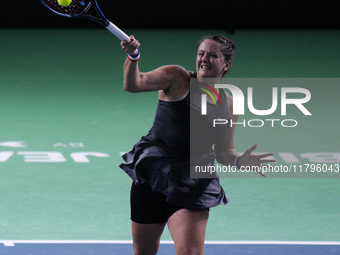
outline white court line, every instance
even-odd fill
[[[3,243],[4,246],[15,246],[15,244],[132,244],[132,240],[0,240],[0,243]],[[248,245],[252,244],[263,245],[340,245],[340,242],[318,241],[205,241],[205,244],[219,245],[220,244],[239,244]],[[173,244],[173,241],[161,241],[161,244]]]
[[[15,246],[13,242],[9,241],[4,241],[3,244],[5,246]]]

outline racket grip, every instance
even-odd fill
[[[109,24],[106,28],[118,38],[121,40],[129,40],[130,38],[129,36],[124,33],[124,32],[111,22],[109,20]]]

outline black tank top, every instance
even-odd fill
[[[194,154],[202,154],[212,150],[212,145],[214,144],[226,135],[229,125],[217,125],[213,128],[213,119],[227,119],[229,124],[228,104],[226,92],[221,89],[219,91],[219,95],[221,99],[222,105],[218,101],[217,105],[207,104],[207,115],[201,115],[201,90],[197,87],[191,86],[190,91],[185,98],[179,101],[170,101],[170,102],[159,100],[157,109],[153,125],[147,137],[159,146],[161,146],[170,150],[177,154],[187,155]],[[192,145],[190,149],[190,144]]]

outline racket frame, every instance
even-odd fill
[[[91,20],[96,22],[104,26],[112,33],[118,38],[121,40],[128,40],[131,38],[127,35],[120,29],[117,26],[107,19],[101,10],[97,2],[97,0],[90,0],[87,5],[85,1],[83,1],[85,6],[84,10],[77,14],[73,14],[73,15],[63,13],[56,11],[47,5],[44,1],[45,0],[39,0],[45,7],[46,8],[55,14],[66,17],[71,18],[83,18]],[[95,10],[98,16],[98,17],[88,14],[86,13],[91,9],[92,5]]]

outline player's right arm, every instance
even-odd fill
[[[159,90],[171,92],[173,87],[181,87],[181,84],[187,84],[187,79],[190,78],[190,74],[182,67],[175,65],[169,65],[160,67],[152,71],[148,72],[140,72],[138,64],[138,60],[134,62],[127,58],[124,64],[123,73],[124,71],[124,89],[129,92],[161,91]],[[126,42],[126,40],[121,42],[122,49],[132,56],[137,55],[140,44],[132,35],[131,40]]]

